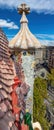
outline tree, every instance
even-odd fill
[[[39,121],[42,126],[43,129],[45,130],[49,130],[49,125],[46,118],[45,117],[46,111],[46,107],[44,103],[44,99],[47,98],[47,84],[46,80],[45,80],[41,78],[37,77],[34,82],[34,86],[33,97],[33,118],[34,122]]]
[[[51,69],[51,72],[47,74],[47,77],[48,83],[50,86],[54,86],[54,69]]]

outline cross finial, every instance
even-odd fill
[[[25,13],[26,14],[30,13],[30,8],[24,3],[22,4],[17,8],[19,13],[19,14],[23,14],[24,11]]]

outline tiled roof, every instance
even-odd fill
[[[12,110],[11,99],[12,101],[10,94],[12,91],[12,86],[14,83],[14,73],[12,60],[10,58],[10,54],[8,46],[8,41],[5,35],[1,29],[0,30],[0,130],[7,130],[11,129],[9,128],[12,127],[14,128],[12,129],[16,130],[18,129],[14,126],[13,126],[14,124],[14,118],[11,111]],[[11,126],[10,125],[11,123]]]
[[[11,126],[12,130],[17,130],[17,129],[14,123],[15,119],[12,113],[12,100],[11,93],[13,90],[12,86],[13,86],[15,82],[14,83],[14,78],[16,75],[16,73],[17,71],[18,76],[21,81],[21,86],[16,89],[16,93],[18,97],[18,106],[21,107],[22,111],[25,112],[25,105],[26,107],[25,102],[25,96],[27,95],[29,88],[29,87],[24,81],[23,83],[21,79],[23,79],[22,72],[21,73],[22,68],[20,67],[22,67],[19,60],[19,63],[15,63],[15,66],[14,68],[14,64],[10,57],[10,54],[8,46],[8,40],[7,40],[5,35],[4,34],[2,30],[0,30],[0,39],[1,37],[0,44],[0,51],[1,49],[0,54],[0,129],[3,130],[9,130]],[[16,71],[16,72],[15,73],[15,68],[16,67],[17,67]],[[4,41],[6,42],[4,44],[3,40]],[[19,59],[21,60],[20,57]],[[4,40],[3,39],[4,37]]]

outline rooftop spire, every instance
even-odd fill
[[[9,46],[10,48],[14,49],[15,48],[24,49],[28,49],[31,48],[29,49],[34,48],[40,48],[41,46],[41,45],[34,35],[31,33],[29,29],[27,24],[28,22],[27,17],[26,19],[26,15],[30,12],[30,8],[24,3],[20,5],[17,10],[18,10],[18,13],[22,15],[21,20],[20,19],[21,26],[19,31],[15,37],[10,41]]]

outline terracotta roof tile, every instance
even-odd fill
[[[6,112],[7,111],[7,107],[5,103],[3,101],[0,105],[0,109],[2,112]]]
[[[8,45],[8,41],[5,35],[1,29],[0,30],[0,130],[10,130],[10,128],[9,123],[11,123],[9,122],[14,123],[15,118],[14,117],[11,111],[12,111],[12,107],[11,103],[12,99],[10,94],[12,91],[12,86],[14,83],[14,76],[13,63],[11,59],[10,60],[10,55]],[[15,130],[16,127],[14,127],[14,130]]]

